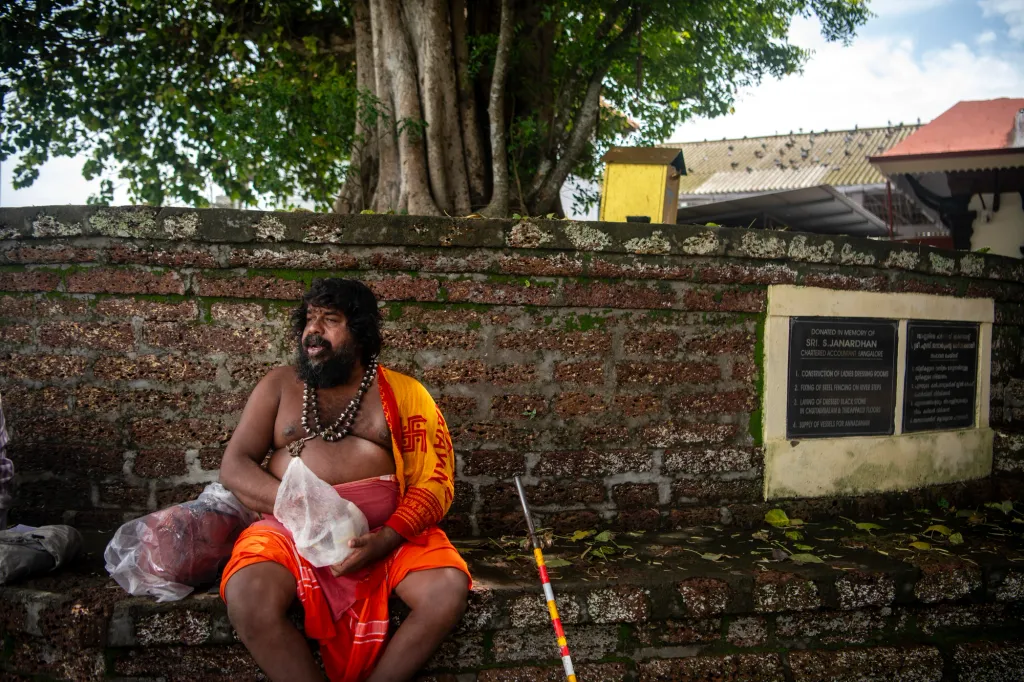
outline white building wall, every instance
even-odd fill
[[[993,212],[993,194],[974,195],[969,205],[969,210],[977,211],[977,217],[974,222],[971,243],[972,251],[987,248],[989,253],[1017,258],[1023,258],[1020,248],[1024,243],[1024,209],[1020,192],[1001,194],[999,212]]]

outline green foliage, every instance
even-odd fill
[[[87,178],[119,178],[135,201],[159,206],[171,199],[202,207],[207,203],[204,192],[211,181],[221,186],[233,200],[252,205],[263,195],[284,206],[298,196],[326,208],[340,187],[351,142],[356,98],[352,66],[314,47],[323,42],[314,34],[298,35],[297,28],[312,16],[306,2],[282,0],[259,5],[206,0],[180,2],[103,0],[39,0],[0,5],[0,159],[21,152],[14,174],[15,187],[27,187],[38,177],[38,167],[51,157],[90,153],[82,174]],[[314,22],[346,28],[350,23],[348,3],[331,3],[320,8]],[[106,184],[97,202],[110,202],[114,184]]]
[[[126,184],[132,200],[157,205],[173,200],[203,207],[207,186],[216,182],[234,200],[250,206],[267,197],[280,206],[301,198],[329,208],[345,177],[357,117],[373,122],[389,108],[356,88],[352,8],[348,0],[309,3],[298,0],[28,0],[0,4],[0,160],[19,154],[14,186],[27,187],[38,177],[38,167],[54,156],[90,155],[83,175]],[[869,15],[865,0],[710,0],[703,2],[602,0],[591,2],[536,0],[516,4],[516,33],[508,86],[509,159],[513,198],[529,193],[536,174],[566,155],[591,80],[602,83],[598,124],[579,155],[571,155],[573,174],[585,179],[598,179],[601,155],[614,143],[648,144],[664,140],[681,123],[694,116],[716,116],[731,111],[736,92],[744,86],[797,71],[809,55],[786,40],[795,16],[819,16],[827,39],[847,41]],[[487,122],[486,95],[497,43],[493,7],[483,2],[468,4],[480,21],[469,22],[468,65],[481,121]],[[579,188],[574,199],[583,205],[597,201],[595,192]],[[422,136],[424,121],[402,120],[400,125]],[[109,183],[95,200],[108,201],[115,186]]]

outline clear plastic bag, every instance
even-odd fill
[[[293,457],[282,479],[275,502],[274,515],[291,533],[299,554],[314,566],[322,567],[341,563],[353,550],[347,546],[349,540],[367,533],[369,529],[365,515],[355,504],[341,497],[333,487],[316,476],[302,461],[300,457]]]
[[[107,571],[118,584],[132,595],[151,595],[161,602],[181,599],[193,591],[195,587],[216,582],[230,555],[237,536],[258,517],[218,482],[207,485],[196,500],[172,506],[126,523],[117,530],[104,552]]]

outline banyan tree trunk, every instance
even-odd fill
[[[508,212],[508,181],[505,133],[504,88],[512,34],[511,0],[501,1],[499,50],[496,58],[486,125],[490,132],[491,149],[485,149],[481,142],[484,138],[473,81],[469,75],[466,0],[354,0],[354,18],[359,106],[349,173],[334,206],[337,212],[356,212],[366,209],[433,215],[465,215],[489,205],[502,215]],[[491,189],[502,189],[498,196]]]

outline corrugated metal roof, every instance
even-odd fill
[[[885,236],[889,233],[883,221],[845,195],[828,185],[758,194],[742,198],[680,208],[677,213],[677,224],[705,224],[710,221],[723,226],[741,227],[760,226],[769,218],[777,224],[788,226],[792,231],[825,234],[841,234],[861,236]]]
[[[919,125],[889,127],[684,143],[668,143],[661,146],[682,149],[687,167],[687,175],[680,178],[679,194],[709,194],[759,192],[806,187],[827,184],[835,187],[885,183],[885,178],[868,162],[867,157],[883,153],[916,131]]]

